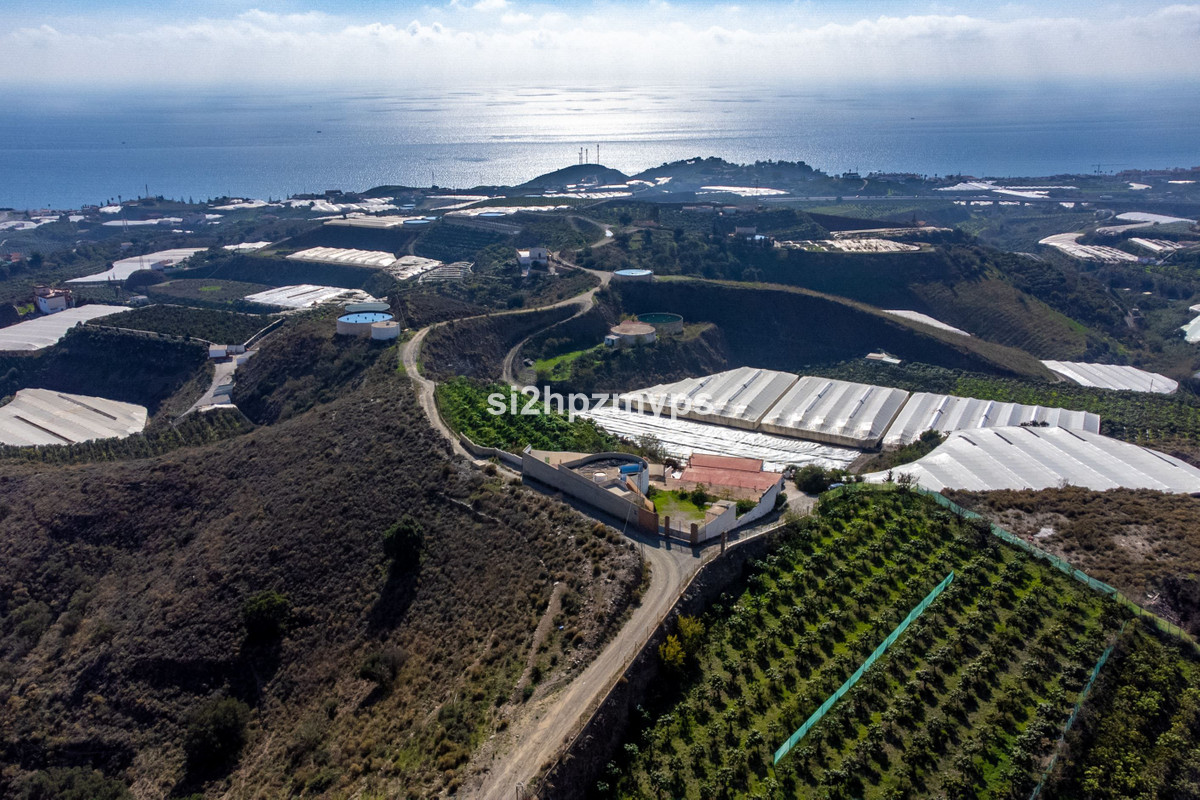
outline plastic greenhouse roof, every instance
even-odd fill
[[[1006,489],[1038,489],[1071,485],[1097,490],[1116,488],[1151,489],[1174,493],[1200,493],[1200,470],[1180,460],[1155,451],[1093,433],[1056,428],[1002,427],[952,433],[942,445],[920,460],[893,470],[893,475],[909,474],[923,487],[936,492],[946,488],[982,491]],[[867,482],[884,482],[887,473],[879,472],[863,476]]]
[[[1043,422],[1053,426],[1099,433],[1100,417],[1094,413],[1046,407],[925,393],[914,393],[905,404],[883,438],[883,447],[899,447],[915,441],[924,431],[932,429],[944,433],[960,430],[1013,426],[1029,422]]]
[[[851,447],[872,447],[877,445],[908,396],[904,390],[816,377],[804,377],[795,383],[763,419],[760,428],[764,432],[803,437]]]
[[[1112,365],[1076,362],[1042,361],[1044,365],[1057,374],[1080,385],[1092,387],[1169,394],[1175,392],[1179,387],[1177,382],[1163,375],[1138,369],[1130,366]]]

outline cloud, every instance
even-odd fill
[[[56,84],[80,80],[113,84],[346,83],[405,81],[406,85],[611,81],[753,80],[757,82],[1042,80],[1049,78],[1200,79],[1200,4],[1180,4],[1099,14],[1053,15],[1029,11],[997,18],[962,12],[899,14],[828,20],[813,5],[741,4],[737,8],[658,3],[622,6],[605,3],[565,12],[559,7],[525,5],[518,11],[506,0],[480,0],[472,4],[422,10],[410,20],[349,18],[318,12],[282,14],[253,10],[230,17],[133,24],[104,18],[49,20],[0,33],[0,79],[10,85]]]

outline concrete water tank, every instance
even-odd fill
[[[653,271],[645,269],[624,269],[618,270],[614,273],[614,280],[625,282],[650,282],[653,278]]]
[[[399,323],[394,321],[384,321],[371,324],[371,339],[378,340],[384,341],[398,338],[400,331]]]
[[[666,312],[654,312],[637,315],[637,321],[652,325],[660,335],[665,334],[679,334],[683,332],[684,322],[682,315]]]
[[[372,326],[377,323],[393,321],[393,316],[388,313],[377,311],[367,311],[346,314],[338,318],[336,330],[339,335],[350,335],[368,337],[372,335]]]

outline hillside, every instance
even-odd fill
[[[421,351],[422,367],[426,376],[438,381],[460,376],[497,381],[501,376],[503,362],[509,350],[527,337],[554,323],[572,316],[579,309],[571,304],[548,309],[510,314],[501,314],[444,323],[435,328],[427,335]]]
[[[1075,487],[1037,491],[961,492],[947,493],[958,503],[991,517],[995,522],[1042,549],[1064,558],[1081,570],[1109,584],[1195,634],[1200,634],[1200,501],[1193,497],[1132,490],[1091,491]]]
[[[1083,585],[914,493],[888,490],[823,497],[819,516],[796,522],[779,549],[754,565],[744,584],[696,619],[683,618],[658,651],[663,675],[635,717],[622,746],[589,797],[750,798],[1028,797],[1098,657],[1120,632],[1123,613]],[[784,756],[777,753],[816,710],[828,712]],[[877,648],[922,603],[924,611],[880,653]],[[867,659],[879,652],[859,681],[844,693],[840,688]]]
[[[8,396],[23,388],[41,388],[99,397],[146,406],[152,416],[206,366],[207,352],[202,344],[187,341],[160,339],[137,334],[78,326],[66,334],[56,345],[32,356],[0,357],[0,397]]]
[[[1005,375],[1043,378],[1049,375],[1037,360],[1022,351],[920,325],[906,325],[900,320],[858,303],[803,290],[781,287],[692,280],[673,280],[619,285],[621,309],[630,313],[665,311],[681,314],[686,321],[708,321],[718,325],[727,343],[731,363],[802,372],[807,366],[861,357],[881,348],[903,359],[947,367]]]
[[[237,785],[263,796],[375,793],[379,796],[431,797],[458,786],[462,765],[476,746],[520,711],[527,694],[536,696],[585,663],[625,608],[639,579],[637,556],[554,501],[500,483],[448,459],[448,447],[431,429],[390,359],[380,359],[334,401],[227,441],[149,459],[59,468],[0,463],[0,708],[0,796],[18,796],[26,787],[88,781],[117,793],[126,785],[139,797],[222,795]],[[517,693],[533,633],[557,580],[567,587],[528,693]]]
[[[596,164],[576,164],[539,176],[511,189],[518,191],[537,189],[559,189],[569,184],[593,183],[597,185],[614,184],[624,184],[630,177],[617,170]]]

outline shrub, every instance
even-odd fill
[[[119,781],[108,778],[98,771],[85,768],[53,768],[35,773],[18,786],[15,797],[19,800],[130,800],[133,796],[127,787]]]
[[[234,698],[216,698],[205,703],[194,710],[187,720],[184,747],[189,769],[194,772],[212,770],[229,764],[235,760],[245,743],[245,730],[250,711],[246,704]]]
[[[736,512],[739,517],[753,510],[757,505],[756,501],[745,499],[741,499],[736,501]]]
[[[280,638],[285,631],[290,615],[290,603],[286,596],[274,591],[265,591],[256,594],[247,599],[243,605],[242,614],[247,633],[247,638],[254,641],[268,641]]]
[[[420,554],[423,546],[424,530],[420,523],[410,516],[406,514],[400,521],[387,530],[384,534],[384,550],[388,557],[393,561],[393,568],[404,571],[414,569],[419,563]]]
[[[674,671],[682,671],[684,666],[686,655],[678,637],[674,635],[669,635],[664,643],[659,646],[658,653],[660,659],[667,668]]]
[[[407,659],[407,654],[400,648],[388,648],[370,653],[360,667],[358,673],[359,677],[373,682],[383,689],[390,688]]]

